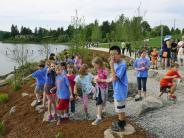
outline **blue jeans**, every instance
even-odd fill
[[[138,90],[141,91],[143,87],[143,92],[146,92],[146,89],[147,77],[137,77]]]

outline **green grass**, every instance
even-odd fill
[[[8,100],[9,99],[8,94],[0,94],[0,103],[6,103]]]
[[[3,136],[5,132],[5,125],[3,121],[1,121],[0,124],[0,136]]]

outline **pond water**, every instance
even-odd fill
[[[16,68],[19,66],[18,63],[16,63],[14,59],[15,59],[17,54],[15,54],[16,49],[17,50],[20,51],[24,51],[22,52],[24,53],[20,52],[21,55],[18,57],[22,57],[22,54],[27,57],[27,60],[30,62],[38,62],[42,59],[44,59],[46,58],[46,54],[45,49],[48,49],[48,54],[53,53],[57,54],[65,49],[68,49],[68,46],[60,44],[48,44],[47,48],[44,48],[44,45],[38,44],[19,44],[1,43],[0,41],[0,76],[3,75],[4,75],[14,70],[14,66],[16,66]]]

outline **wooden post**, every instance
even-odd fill
[[[14,81],[14,85],[16,85],[16,66],[14,66],[14,75],[15,73]]]

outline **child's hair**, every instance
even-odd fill
[[[67,64],[67,68],[72,68],[73,70],[72,74],[73,73],[74,74],[78,73],[77,72],[73,64]]]
[[[66,68],[67,66],[66,62],[62,62],[60,65]]]
[[[88,65],[86,64],[82,64],[80,68],[79,73],[80,77],[82,77],[86,75],[87,75],[86,69],[87,70],[88,69]]]
[[[110,52],[111,50],[115,50],[119,53],[117,54],[121,54],[121,50],[119,46],[113,45],[115,46],[110,47]]]
[[[56,65],[55,70],[61,70],[61,65]]]
[[[102,68],[104,68],[104,63],[101,57],[96,57],[92,60],[92,64],[97,64]]]
[[[179,66],[179,64],[177,63],[173,63],[172,65],[171,63],[171,68],[175,68],[174,67],[178,68]]]
[[[55,64],[56,63],[52,60],[48,60],[47,64],[50,68],[51,64]]]
[[[46,65],[42,62],[41,61],[38,65],[38,67],[44,68],[45,66]]]

